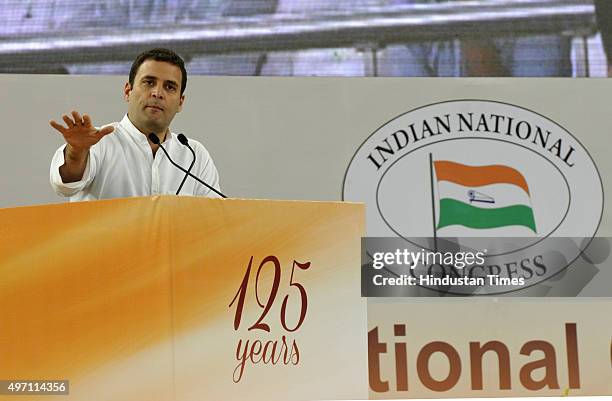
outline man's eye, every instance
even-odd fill
[[[166,86],[167,90],[171,91],[175,91],[177,89],[172,85],[168,85]]]

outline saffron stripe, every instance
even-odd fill
[[[440,202],[439,222],[437,228],[441,228],[453,225],[460,225],[471,228],[482,229],[517,225],[529,228],[536,234],[535,219],[531,208],[524,205],[516,205],[499,208],[489,208],[485,209],[476,207],[450,198],[442,198]]]
[[[447,181],[468,187],[478,187],[486,185],[502,183],[511,184],[515,185],[521,188],[529,195],[529,190],[528,185],[523,175],[517,170],[511,167],[500,165],[478,166],[471,166],[449,161],[435,161],[434,164],[438,181]]]

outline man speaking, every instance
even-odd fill
[[[120,122],[96,128],[89,115],[73,111],[69,115],[62,115],[65,126],[53,120],[49,124],[62,134],[66,142],[53,156],[50,171],[50,183],[57,194],[77,201],[163,194],[175,194],[180,187],[180,194],[215,197],[219,196],[219,179],[217,170],[208,152],[201,143],[170,132],[169,126],[176,113],[180,112],[185,99],[187,76],[183,60],[175,53],[166,49],[153,49],[140,54],[132,64],[128,81],[124,88],[124,98],[128,104],[128,112]],[[158,152],[161,144],[171,159],[163,152]],[[186,171],[190,171],[192,176],[187,177]],[[198,182],[194,176],[207,185]],[[193,147],[194,155],[188,147]]]

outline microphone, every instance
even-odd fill
[[[196,180],[197,181],[206,187],[219,195],[223,198],[228,198],[226,196],[208,184],[179,165],[172,160],[169,155],[165,148],[161,144],[159,139],[155,133],[151,133],[147,136],[151,142],[159,146],[165,154],[170,162],[172,164],[179,169]]]
[[[191,163],[179,187],[176,192],[176,195],[178,195],[183,186],[193,167],[195,163],[196,157],[195,151],[192,149],[188,142],[187,138],[182,133],[178,135],[178,139],[180,143],[187,147],[188,147],[192,154],[193,158]]]

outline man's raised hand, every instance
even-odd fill
[[[113,132],[115,127],[109,126],[104,127],[99,130],[94,127],[88,114],[81,115],[76,111],[71,111],[71,117],[63,114],[62,118],[66,125],[65,127],[54,120],[49,121],[51,126],[62,134],[67,144],[75,150],[80,151],[85,151],[98,142],[105,136]]]

